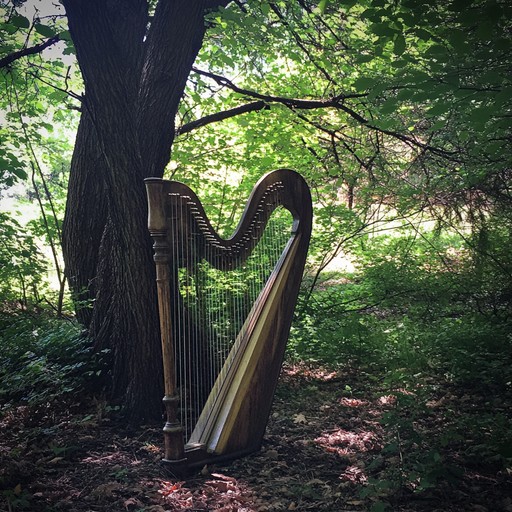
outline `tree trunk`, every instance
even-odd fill
[[[91,322],[96,288],[95,280],[97,271],[99,249],[107,217],[107,207],[103,176],[106,171],[106,162],[98,144],[98,140],[90,118],[86,110],[82,115],[77,134],[69,179],[66,209],[63,226],[63,236],[62,245],[64,258],[66,262],[66,273],[73,296],[77,318],[87,328]]]
[[[128,415],[135,420],[160,417],[163,392],[161,354],[154,268],[151,245],[147,227],[147,208],[143,179],[148,176],[161,176],[168,161],[174,136],[174,120],[189,72],[204,37],[204,9],[213,2],[177,0],[159,1],[148,31],[147,3],[142,0],[63,0],[85,85],[82,117],[72,162],[65,222],[64,242],[66,263],[73,291],[83,298],[95,297],[92,313],[82,312],[80,319],[89,324],[89,332],[98,349],[108,348],[113,352],[112,389],[114,397],[123,397]]]

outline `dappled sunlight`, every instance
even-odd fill
[[[325,433],[315,439],[315,443],[320,446],[328,452],[335,453],[341,456],[347,456],[362,452],[368,452],[378,450],[382,447],[382,442],[374,432],[366,430],[367,431],[352,432],[340,428],[340,429]]]
[[[342,397],[339,402],[341,406],[352,408],[356,408],[368,406],[369,402],[368,401],[354,398],[350,398]]]
[[[143,449],[149,453],[156,455],[160,454],[161,452],[161,448],[158,446],[154,444],[148,444],[144,445]]]
[[[349,482],[353,484],[364,484],[368,482],[368,478],[363,469],[357,465],[351,465],[346,468],[340,475],[340,480],[345,482]]]
[[[339,378],[340,376],[339,372],[331,369],[320,366],[313,366],[303,363],[294,363],[284,362],[281,374],[281,378],[301,377],[307,379],[313,379],[328,382]]]
[[[377,401],[378,404],[384,406],[392,406],[396,404],[396,396],[394,395],[383,395],[378,398]]]
[[[234,478],[218,473],[211,473],[211,479],[204,482],[201,486],[197,486],[192,490],[188,487],[186,482],[182,481],[177,482],[165,481],[161,482],[161,488],[159,492],[165,504],[172,507],[171,510],[212,510],[212,506],[219,511],[225,511],[250,512],[254,510],[254,501],[252,498],[253,492],[241,484]]]

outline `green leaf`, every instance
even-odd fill
[[[432,39],[432,34],[426,30],[421,28],[417,28],[419,29],[414,30],[415,34],[421,39],[426,41]]]
[[[415,92],[413,89],[406,88],[401,90],[400,90],[397,95],[397,98],[400,100],[406,100],[410,99],[414,96]]]
[[[384,503],[379,501],[373,504],[370,510],[370,512],[384,512],[388,509],[387,504]]]
[[[450,109],[450,105],[446,103],[441,101],[442,102],[439,102],[428,110],[428,115],[433,117],[437,116],[446,112]]]
[[[393,112],[396,111],[398,101],[397,98],[389,98],[384,102],[380,108],[381,115],[382,114],[388,114]]]
[[[18,29],[17,27],[12,24],[6,23],[7,24],[0,25],[0,29],[4,32],[8,34],[14,34]]]
[[[394,68],[403,68],[409,64],[409,62],[403,59],[401,59],[391,62],[391,66]]]
[[[402,34],[398,34],[394,42],[394,44],[393,51],[395,55],[401,55],[404,53],[406,46],[406,42],[404,37]]]
[[[383,23],[375,23],[370,26],[370,31],[376,35],[379,36],[392,36],[396,33],[396,29],[393,29],[390,25]]]
[[[56,32],[54,28],[46,25],[40,24],[36,23],[38,24],[35,24],[35,30],[40,34],[45,37],[49,38],[55,36]]]
[[[324,14],[326,9],[329,2],[329,0],[321,0],[318,5],[318,9],[321,14]]]
[[[495,97],[495,104],[499,106],[502,106],[512,100],[512,87],[508,86],[510,87],[504,87]]]
[[[264,2],[262,2],[261,5],[261,9],[263,14],[266,16],[270,13],[270,6],[268,3]]]
[[[375,9],[369,8],[362,12],[360,16],[363,19],[368,19],[372,21],[375,21],[376,19],[377,18]]]
[[[12,168],[11,170],[14,175],[23,180],[27,179],[28,178],[28,174],[23,169],[19,168]]]
[[[448,40],[452,47],[456,50],[460,52],[466,50],[467,46],[467,34],[463,31],[459,29],[455,29],[450,31],[448,35]]]
[[[370,55],[360,54],[355,57],[355,61],[359,63],[365,63],[370,62],[374,59],[374,55]]]
[[[484,41],[487,41],[492,39],[494,33],[495,27],[492,23],[488,22],[480,22],[478,25],[476,33],[479,38]]]
[[[426,56],[430,56],[435,57],[438,59],[442,57],[446,57],[447,55],[447,50],[444,46],[440,45],[432,45],[425,53]]]
[[[2,157],[0,155],[0,170],[8,170],[10,166],[10,162]]]
[[[14,26],[18,28],[29,28],[30,26],[30,21],[25,17],[18,14],[16,14],[10,19],[10,23]]]
[[[368,77],[359,77],[354,83],[354,87],[359,91],[363,91],[367,90],[371,88],[376,84],[376,80],[372,78]]]
[[[375,81],[373,86],[370,91],[368,95],[368,100],[373,100],[379,96],[385,90],[386,86],[382,81],[378,82],[379,81]]]
[[[70,32],[66,30],[67,31],[60,32],[59,35],[60,40],[67,41],[72,41],[71,37]]]
[[[431,131],[436,131],[446,126],[446,120],[442,119],[437,121],[430,127]]]

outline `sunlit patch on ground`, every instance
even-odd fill
[[[196,487],[193,491],[188,487],[184,481],[177,482],[167,481],[162,482],[160,493],[166,505],[171,507],[171,510],[216,510],[220,512],[228,512],[232,511],[241,512],[250,512],[254,510],[252,504],[251,493],[248,489],[241,486],[235,478],[218,473],[212,473],[212,480],[207,480],[202,486]]]
[[[346,468],[341,474],[339,479],[345,482],[349,482],[355,484],[363,484],[367,483],[368,479],[363,469],[356,465],[351,465]]]
[[[342,406],[346,407],[355,408],[363,407],[368,405],[368,401],[353,398],[349,398],[343,397],[345,398],[341,398],[339,402]]]
[[[287,363],[282,366],[281,379],[286,380],[289,378],[299,377],[311,380],[317,380],[327,382],[340,378],[340,375],[338,371],[334,371],[321,366],[313,366],[302,363]]]
[[[148,444],[144,445],[143,449],[149,453],[151,453],[157,455],[160,453],[161,449],[160,447],[154,444]]]
[[[391,406],[396,404],[396,395],[383,395],[385,396],[380,396],[376,402],[380,405],[387,406]]]
[[[367,452],[380,449],[382,444],[381,441],[374,432],[366,431],[353,432],[342,429],[326,433],[315,439],[315,443],[321,446],[329,452],[335,452],[339,455],[346,456],[359,452]]]

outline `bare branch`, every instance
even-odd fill
[[[212,79],[220,85],[225,86],[237,93],[250,97],[273,103],[281,103],[291,108],[308,109],[335,107],[343,110],[347,109],[347,113],[351,113],[359,121],[363,123],[368,122],[364,118],[341,103],[347,99],[362,98],[368,95],[364,93],[344,94],[340,94],[326,100],[311,100],[292,98],[262,94],[251,90],[238,87],[230,80],[222,76],[193,67],[192,71],[198,74]]]
[[[374,124],[357,112],[345,104],[345,100],[366,97],[367,93],[340,94],[325,100],[317,100],[290,98],[263,94],[236,86],[232,81],[222,76],[193,67],[192,71],[200,75],[210,78],[220,85],[228,88],[239,94],[261,100],[269,104],[274,103],[282,104],[293,110],[307,110],[327,108],[334,108],[343,111],[359,123],[374,131],[393,137],[403,142],[441,156],[455,160],[453,156],[457,153],[423,143],[410,136],[398,132],[380,128]]]
[[[34,73],[30,72],[29,75],[40,81],[46,85],[53,88],[54,89],[64,93],[77,100],[81,102],[83,101],[83,97],[77,94],[72,91],[59,87],[47,81],[40,76]],[[67,83],[67,79],[66,77],[66,81]]]
[[[37,54],[41,52],[48,47],[53,45],[59,41],[60,41],[60,37],[58,34],[37,45],[30,47],[25,48],[21,50],[14,52],[0,59],[0,69],[9,65],[13,62],[25,56]]]
[[[176,130],[176,135],[187,133],[195,129],[209,124],[215,122],[230,118],[238,115],[250,112],[257,111],[264,109],[269,108],[268,104],[263,101],[258,101],[246,104],[227,110],[215,113],[187,123]]]

